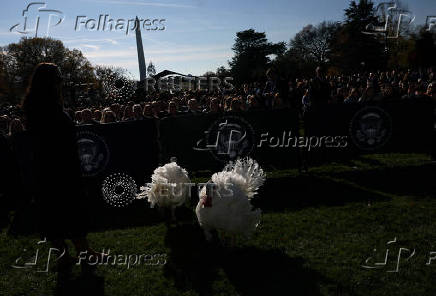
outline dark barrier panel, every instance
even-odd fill
[[[78,146],[84,174],[88,179],[99,181],[113,173],[125,173],[132,177],[142,185],[147,179],[147,181],[158,164],[158,148],[156,123],[153,119],[145,120],[107,124],[90,125],[78,126]]]
[[[157,124],[154,119],[88,126],[80,126],[78,132],[78,142],[83,171],[85,176],[84,180],[88,195],[93,201],[91,206],[95,212],[93,216],[95,229],[106,229],[112,227],[121,227],[125,226],[142,225],[156,219],[156,213],[149,209],[149,205],[140,199],[123,208],[117,208],[110,205],[105,202],[102,195],[102,185],[106,177],[116,181],[120,173],[133,178],[137,189],[147,182],[151,182],[151,176],[158,163],[159,155],[157,137]],[[119,189],[128,191],[129,184],[123,183]]]
[[[207,133],[210,127],[220,116],[215,114],[190,114],[188,115],[181,115],[174,117],[165,118],[160,121],[159,128],[159,140],[162,153],[161,156],[161,163],[168,163],[172,157],[177,158],[177,163],[188,170],[211,169],[216,169],[222,165],[216,160],[207,148],[204,141]]]
[[[299,130],[299,115],[295,110],[289,109],[284,109],[280,110],[274,110],[265,112],[261,110],[250,112],[243,114],[244,118],[251,123],[255,132],[256,144],[252,156],[262,165],[270,169],[281,168],[294,168],[298,167],[300,157],[298,144]]]
[[[297,167],[298,149],[292,146],[284,147],[291,142],[288,138],[298,134],[298,114],[291,110],[276,110],[267,112],[263,110],[238,113],[188,115],[163,119],[160,123],[160,141],[162,149],[162,158],[164,163],[172,157],[176,157],[179,164],[190,170],[220,170],[229,160],[233,160],[239,157],[250,156],[256,159],[262,166],[279,167]]]
[[[386,152],[395,152],[430,153],[432,149],[433,119],[433,104],[429,101],[406,101],[399,104],[393,102],[385,106],[387,110],[392,116],[392,124],[393,130],[392,135],[392,139],[388,144],[386,148]]]
[[[132,177],[141,184],[147,181],[158,164],[158,152],[156,122],[153,120],[138,121],[126,122],[109,124],[85,125],[77,127],[77,140],[79,152],[84,178],[93,183],[101,183],[103,179],[113,173],[125,173]],[[32,142],[27,132],[15,134],[11,141],[21,173],[21,177],[25,188],[34,188],[33,184],[34,180],[32,170]]]
[[[433,110],[432,103],[428,101],[418,101],[399,101],[376,104],[352,104],[328,105],[321,108],[314,108],[305,114],[304,122],[305,126],[305,133],[307,137],[345,137],[348,144],[328,147],[324,145],[308,152],[307,157],[311,164],[321,162],[342,159],[348,159],[360,154],[371,153],[430,153],[432,148],[433,119],[432,114]]]
[[[151,218],[155,219],[155,215],[148,210],[149,206],[143,201],[135,201],[133,205],[123,209],[114,208],[105,202],[102,195],[102,186],[104,179],[117,173],[124,174],[134,179],[138,188],[151,180],[151,174],[158,165],[158,155],[157,132],[155,120],[136,121],[108,124],[86,125],[77,127],[77,137],[80,161],[82,166],[84,189],[89,201],[85,206],[91,211],[94,222],[93,228],[119,227],[123,225],[142,225]],[[24,132],[16,135],[11,140],[15,156],[18,162],[24,192],[23,197],[25,205],[20,208],[12,227],[12,233],[27,233],[35,231],[32,223],[36,216],[36,207],[30,203],[34,179],[32,169],[32,142],[28,134]]]
[[[95,212],[94,217],[97,227],[140,225],[147,221],[158,219],[155,212],[147,211],[148,205],[143,201],[135,201],[133,205],[124,209],[115,209],[104,202],[101,192],[102,183],[108,177],[116,173],[125,174],[133,178],[138,187],[149,181],[153,170],[160,164],[168,163],[171,157],[176,157],[179,164],[190,171],[199,170],[218,171],[231,159],[241,156],[250,156],[257,160],[264,169],[271,170],[278,168],[296,168],[299,164],[300,146],[311,163],[341,159],[348,159],[364,153],[399,152],[430,153],[434,134],[433,106],[430,102],[404,101],[372,105],[328,105],[321,108],[311,110],[305,114],[305,136],[300,138],[299,127],[299,118],[297,112],[288,109],[268,111],[263,110],[238,113],[186,115],[167,118],[158,121],[153,119],[109,124],[78,126],[78,147],[84,175],[85,188],[90,201],[89,205]],[[23,200],[31,194],[30,190],[34,187],[32,174],[32,144],[27,133],[19,133],[11,139],[15,156],[19,164],[24,193]]]

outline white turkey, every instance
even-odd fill
[[[137,195],[137,199],[147,199],[153,209],[156,205],[160,208],[170,208],[172,220],[176,220],[175,215],[175,209],[180,206],[188,202],[190,197],[190,179],[186,170],[178,165],[175,160],[155,169],[152,175],[152,182],[145,185],[147,186],[140,187],[141,192]]]
[[[221,231],[233,235],[242,235],[248,237],[253,233],[260,222],[261,213],[260,209],[254,209],[250,201],[257,193],[258,188],[263,185],[265,181],[265,173],[256,161],[250,158],[239,159],[235,162],[227,165],[222,172],[215,173],[209,182],[200,190],[199,197],[200,198],[196,208],[196,214],[200,225],[203,229],[207,240],[212,240],[211,230]]]

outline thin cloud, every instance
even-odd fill
[[[90,43],[94,43],[92,42],[101,43],[109,43],[115,45],[117,45],[119,42],[115,39],[106,38],[96,39],[82,38],[78,38],[80,39],[71,39],[63,40],[62,39],[63,43],[69,44],[74,43],[85,43],[83,42]],[[118,38],[121,39],[125,39],[123,38]]]
[[[182,72],[181,65],[187,65],[198,62],[206,62],[210,65],[220,64],[225,64],[227,60],[231,58],[234,54],[229,48],[214,46],[216,47],[206,46],[202,47],[183,47],[160,50],[151,50],[145,51],[146,57],[147,60],[151,60],[160,67],[173,68]],[[138,66],[137,55],[136,48],[125,50],[109,50],[87,51],[83,51],[85,57],[86,57],[94,64],[120,67],[130,69],[135,71]],[[192,68],[188,66],[187,72],[192,72]]]
[[[149,2],[144,2],[128,1],[108,0],[104,0],[100,1],[93,1],[98,3],[113,4],[129,5],[146,6],[161,7],[176,8],[196,8],[195,6],[189,5],[179,4],[173,3],[169,3]]]
[[[81,44],[79,47],[89,48],[93,50],[99,50],[100,48],[99,46],[88,44]]]
[[[155,49],[145,50],[145,55],[153,59],[157,58],[164,59],[177,59],[185,57],[192,55],[197,55],[207,53],[231,53],[228,47],[222,46],[209,46],[197,47],[192,46],[188,47],[177,47],[165,49]],[[88,52],[85,48],[83,51],[85,55],[89,58],[101,59],[102,58],[122,58],[137,57],[137,53],[136,48],[129,47],[129,50],[104,50],[94,51]]]

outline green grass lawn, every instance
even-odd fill
[[[436,275],[436,261],[426,266],[432,252],[436,252],[436,233],[435,166],[426,155],[412,155],[397,154],[365,156],[345,163],[339,162],[312,168],[308,173],[300,174],[295,170],[282,170],[269,173],[267,182],[253,203],[263,211],[262,223],[253,237],[248,240],[239,237],[234,247],[206,244],[190,210],[179,210],[180,224],[167,226],[154,210],[135,210],[129,214],[124,225],[117,227],[117,223],[89,234],[89,238],[95,250],[110,249],[111,254],[166,254],[166,264],[154,266],[144,264],[132,266],[122,265],[99,266],[94,276],[81,276],[79,266],[75,266],[71,278],[57,286],[57,274],[52,263],[49,273],[37,272],[45,267],[45,261],[30,269],[17,269],[10,267],[19,256],[29,259],[37,248],[38,237],[34,235],[19,237],[7,236],[4,230],[0,236],[0,295],[53,295],[57,289],[57,294],[85,295],[301,295],[436,295],[436,287],[433,281]],[[389,251],[387,264],[374,269],[364,268],[365,260],[371,256],[374,260],[367,264],[383,262],[387,247]],[[197,174],[194,182],[204,182],[206,174]],[[41,245],[41,258],[47,255],[48,245]],[[399,249],[404,247],[399,263],[398,272],[390,272],[396,270]],[[106,220],[120,220],[116,215]],[[397,240],[388,246],[387,241]]]

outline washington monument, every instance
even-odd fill
[[[140,23],[138,17],[136,17],[135,26],[136,24],[136,41],[137,47],[138,61],[140,77],[140,81],[142,81],[146,79],[147,72],[144,54],[142,39],[140,28]]]

